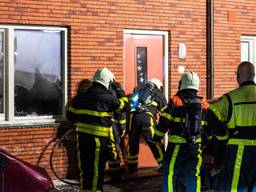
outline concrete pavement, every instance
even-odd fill
[[[105,177],[104,192],[157,192],[161,192],[162,178],[161,174],[159,174],[155,168],[152,168],[148,169],[143,169],[138,171],[138,174],[134,175],[130,175],[129,173],[125,172],[122,176],[122,180],[117,182],[111,182],[109,177],[107,176]],[[74,185],[69,185],[64,183],[60,181],[54,181],[55,187],[61,192],[79,192],[79,187]]]

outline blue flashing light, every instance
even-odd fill
[[[135,93],[133,97],[132,98],[132,102],[137,102],[139,98],[139,93]]]
[[[131,99],[130,105],[132,109],[136,109],[138,107],[139,103],[139,94],[140,96],[139,92],[138,92],[134,94]]]

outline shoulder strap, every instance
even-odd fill
[[[185,104],[191,103],[192,100],[196,99],[200,100],[201,104],[202,102],[202,97],[198,96],[194,96],[193,98],[186,98],[184,97],[180,94],[179,96],[180,98],[183,102]]]

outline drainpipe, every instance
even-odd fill
[[[212,99],[214,96],[214,0],[207,0],[207,99]]]

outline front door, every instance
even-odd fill
[[[163,35],[141,35],[125,34],[125,74],[125,89],[128,94],[133,93],[133,89],[140,86],[152,78],[158,78],[163,82],[164,78],[163,75],[163,59],[164,54],[163,53],[164,49],[163,44]]]
[[[164,83],[164,39],[164,35],[150,34],[144,34],[124,33],[124,42],[125,50],[124,48],[125,56],[125,63],[124,72],[125,76],[124,81],[124,86],[125,90],[128,95],[132,94],[135,89],[138,88],[152,78],[157,78]],[[150,150],[143,139],[141,138],[139,153],[139,167],[149,167],[158,166]]]

